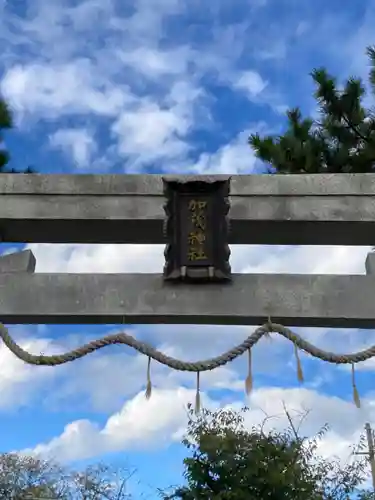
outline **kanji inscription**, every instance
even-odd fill
[[[227,216],[229,208],[228,196],[229,192],[229,181],[215,180],[211,178],[210,182],[196,181],[178,182],[164,179],[164,184],[167,201],[165,208],[166,213],[165,232],[167,239],[167,244],[165,252],[166,260],[164,271],[164,277],[169,280],[210,281],[221,281],[230,279],[230,268],[228,260],[230,253],[227,241],[228,225]]]

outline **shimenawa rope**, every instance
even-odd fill
[[[249,371],[245,384],[246,392],[250,393],[252,389],[251,356],[251,349],[263,336],[267,336],[271,333],[277,333],[289,340],[294,344],[297,367],[298,381],[303,382],[303,376],[301,364],[298,353],[299,348],[314,357],[326,362],[337,364],[352,364],[352,372],[353,399],[357,407],[360,407],[358,391],[355,383],[354,364],[375,357],[375,344],[367,349],[350,354],[337,354],[323,350],[313,345],[288,328],[270,321],[259,327],[240,344],[219,356],[205,360],[194,362],[187,362],[168,356],[146,343],[142,342],[123,332],[106,336],[100,339],[94,340],[78,348],[62,354],[48,355],[34,355],[24,350],[13,340],[5,326],[0,323],[0,336],[11,352],[21,360],[28,364],[42,366],[55,366],[76,360],[106,346],[116,344],[125,344],[148,357],[147,374],[146,397],[150,398],[152,389],[151,385],[150,366],[152,359],[175,370],[195,372],[197,376],[196,410],[199,411],[200,404],[199,387],[199,372],[209,371],[224,365],[248,351],[249,359]]]

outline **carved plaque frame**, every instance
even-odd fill
[[[223,176],[204,176],[192,177],[185,178],[181,177],[163,177],[164,194],[166,198],[164,209],[166,216],[164,223],[164,235],[167,241],[165,251],[164,279],[170,281],[207,282],[220,281],[227,281],[231,280],[230,251],[228,243],[228,237],[230,226],[228,215],[229,211],[230,178]]]

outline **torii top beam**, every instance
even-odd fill
[[[0,174],[0,237],[3,242],[78,243],[164,243],[163,231],[164,201],[161,175],[78,175]],[[375,241],[375,174],[316,174],[312,175],[255,175],[233,176],[231,180],[230,212],[231,230],[229,242],[233,244],[298,244],[327,245],[372,245]]]

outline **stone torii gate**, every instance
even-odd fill
[[[375,254],[369,253],[366,262],[366,275],[231,274],[229,244],[350,245],[373,245],[375,238],[375,174],[292,175],[266,175],[162,178],[156,175],[69,175],[0,174],[0,237],[2,242],[35,243],[166,243],[164,271],[157,274],[55,274],[35,273],[35,258],[29,250],[0,257],[0,321],[9,324],[145,323],[254,325],[264,323],[238,346],[215,358],[194,362],[187,362],[172,358],[123,332],[102,338],[67,353],[49,356],[29,354],[15,343],[4,326],[0,324],[0,335],[5,344],[17,357],[30,364],[54,366],[74,360],[110,344],[125,344],[148,356],[146,398],[151,395],[150,363],[152,359],[178,370],[195,372],[197,377],[196,412],[200,409],[199,376],[201,372],[216,369],[248,351],[249,371],[245,384],[247,394],[252,389],[251,358],[252,347],[265,335],[275,331],[294,343],[298,380],[303,380],[298,348],[326,362],[352,365],[353,400],[360,407],[354,375],[354,364],[375,356],[375,345],[358,353],[334,354],[317,348],[283,325],[297,326],[375,328]]]
[[[206,279],[204,284],[182,279],[186,265],[181,265],[174,281],[161,274],[56,274],[34,273],[35,259],[30,250],[0,257],[0,319],[3,323],[14,324],[54,323],[75,324],[85,323],[118,324],[125,318],[127,323],[212,324],[251,325],[263,323],[269,316],[274,321],[292,326],[375,328],[375,298],[374,255],[369,254],[366,264],[367,275],[230,274],[226,244],[370,245],[375,243],[375,174],[294,175],[266,175],[195,177],[163,178],[157,175],[68,175],[0,174],[0,236],[2,242],[42,243],[122,243],[145,244],[168,243],[179,247],[174,253],[186,252],[177,236],[185,233],[189,210],[182,200],[202,200],[215,207],[207,219],[209,234],[205,236],[211,248],[223,250],[217,262],[203,262],[208,267],[223,266],[216,279]]]

